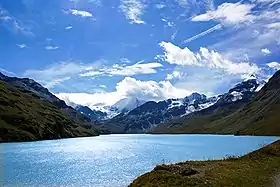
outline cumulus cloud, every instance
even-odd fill
[[[120,9],[124,14],[126,18],[127,19],[131,21],[131,23],[139,24],[143,24],[146,22],[142,20],[141,17],[143,14],[145,6],[144,2],[141,0],[121,0],[121,5],[119,7]]]
[[[27,45],[25,44],[17,44],[18,47],[22,49],[27,47]]]
[[[69,12],[70,13],[73,15],[84,17],[92,17],[93,16],[92,13],[91,13],[87,11],[74,9],[70,9]]]
[[[65,27],[66,30],[69,30],[73,28],[70,24],[69,26]]]
[[[181,79],[184,75],[184,73],[179,71],[173,71],[172,73],[168,74],[167,73],[166,80],[168,80]]]
[[[169,42],[162,42],[158,45],[160,45],[164,51],[164,55],[158,57],[161,57],[166,61],[171,64],[182,65],[198,65],[196,56],[195,56],[193,52],[187,48],[182,49],[179,47]]]
[[[106,67],[97,69],[80,74],[80,75],[84,77],[89,76],[109,75],[113,76],[115,75],[130,76],[140,74],[150,74],[157,73],[156,67],[157,68],[163,67],[161,66],[163,65],[157,62],[145,63],[140,62],[133,65],[128,66],[124,64],[116,64],[111,67]]]
[[[271,63],[267,63],[267,66],[275,70],[280,70],[280,63],[276,62],[269,62]]]
[[[191,94],[191,91],[184,89],[180,89],[175,87],[168,81],[154,82],[156,81],[143,81],[134,79],[130,77],[126,77],[115,86],[115,91],[111,92],[105,92],[88,94],[84,93],[59,93],[55,95],[64,100],[74,102],[74,103],[89,106],[92,108],[97,105],[106,106],[110,106],[114,104],[121,99],[133,97],[133,98],[137,98],[141,100],[146,100],[144,101],[152,100],[157,101],[169,98],[181,98]]]
[[[184,66],[193,66],[211,68],[219,69],[223,70],[229,74],[253,74],[257,73],[260,69],[259,68],[256,64],[249,63],[247,62],[235,63],[227,59],[223,58],[221,54],[213,50],[211,50],[211,51],[206,48],[201,47],[199,52],[195,53],[193,52],[188,48],[183,48],[183,49],[169,42],[161,42],[160,45],[164,51],[164,55],[160,56],[161,59],[171,64],[174,64]]]
[[[264,48],[260,51],[263,53],[266,55],[272,54],[271,53],[271,52],[268,48]]]
[[[192,21],[198,22],[196,21],[207,21],[214,20],[220,22],[221,24],[228,25],[238,24],[248,22],[253,22],[255,18],[255,16],[251,14],[253,7],[254,9],[254,5],[250,4],[234,3],[224,3],[220,5],[219,5],[217,9],[216,10],[208,11],[205,13],[194,17],[193,16]]]

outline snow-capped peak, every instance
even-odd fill
[[[126,112],[134,109],[145,103],[146,101],[138,99],[139,98],[131,97],[127,97],[129,98],[125,98],[120,100],[116,103],[114,105],[113,104],[111,108],[114,108],[121,112]]]

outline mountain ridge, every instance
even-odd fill
[[[23,91],[5,82],[0,80],[0,142],[23,141],[45,140],[50,139],[68,138],[84,136],[94,136],[99,134],[98,130],[92,127],[77,123],[70,118],[69,115],[61,111],[58,107],[47,101],[42,99],[36,94],[28,90]]]
[[[255,96],[252,96],[252,98],[249,102],[240,100],[239,102],[228,105],[215,105],[209,108],[192,114],[184,118],[172,120],[157,128],[151,130],[151,133],[198,133],[233,134],[240,135],[238,134],[251,135],[280,135],[280,118],[276,111],[280,111],[280,71],[277,71],[270,79]]]
[[[194,93],[184,98],[180,99],[169,99],[157,102],[153,101],[149,101],[138,107],[126,113],[119,114],[111,119],[102,122],[103,127],[108,129],[112,129],[112,132],[121,133],[145,133],[158,126],[174,118],[178,118],[190,115],[194,112],[209,108],[209,110],[216,109],[210,106],[228,105],[232,103],[241,101],[244,103],[248,102],[252,99],[255,94],[255,90],[257,89],[259,85],[256,79],[252,79],[241,82],[234,87],[229,90],[229,92],[221,95],[207,98],[204,94]]]
[[[103,131],[89,122],[89,119],[81,115],[74,109],[66,105],[65,102],[56,97],[45,88],[35,81],[31,79],[25,78],[9,77],[1,73],[0,74],[0,142],[19,141],[27,141],[49,139],[67,138],[83,136],[93,136],[98,135]]]

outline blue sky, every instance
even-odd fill
[[[135,97],[145,100],[160,100],[175,97],[183,97],[193,92],[198,92],[213,95],[227,91],[231,86],[253,74],[260,79],[268,79],[280,66],[279,62],[280,54],[280,0],[227,1],[215,0],[171,0],[159,1],[137,0],[119,0],[115,1],[103,0],[20,0],[16,2],[9,0],[0,0],[0,70],[4,73],[12,76],[29,77],[39,82],[61,98],[69,101],[90,106],[101,105],[112,105],[120,99],[128,97]]]

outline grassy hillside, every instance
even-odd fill
[[[139,177],[129,187],[174,187],[178,186],[183,187],[193,186],[202,187],[235,186],[258,187],[256,186],[270,187],[275,185],[275,177],[280,177],[280,141],[278,141],[273,144],[244,156],[239,158],[228,158],[223,160],[205,161],[189,161],[171,165],[159,165],[154,170]]]
[[[280,117],[279,113],[280,109],[280,71],[278,71],[261,90],[250,103],[246,104],[238,103],[222,106],[212,110],[211,108],[191,114],[182,118],[173,120],[152,130],[153,133],[209,133],[232,134],[262,135],[280,135]]]
[[[40,97],[33,93],[29,91],[25,91],[9,85],[1,80],[0,83],[0,142],[15,141],[26,141],[48,139],[66,138],[82,136],[92,136],[98,134],[97,130],[92,128],[86,127],[82,127],[83,124],[79,124],[70,119],[68,115],[62,112],[59,108],[47,101],[40,99]]]

